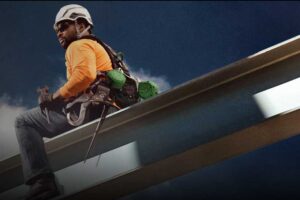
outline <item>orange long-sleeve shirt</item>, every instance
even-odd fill
[[[112,64],[108,54],[103,47],[93,40],[87,39],[82,39],[73,42],[70,44],[66,51],[65,57],[66,61],[66,67],[67,81],[59,90],[60,95],[65,98],[68,98],[74,96],[88,88],[89,85],[95,80],[97,71],[107,71],[112,70]]]

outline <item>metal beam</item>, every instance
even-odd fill
[[[144,189],[148,187],[191,172],[236,156],[253,151],[257,149],[300,134],[300,110],[281,116],[276,117],[259,124],[207,143],[188,150],[184,152],[145,166],[140,167],[119,176],[110,179],[74,194],[59,198],[65,200],[88,199],[92,199],[96,197],[100,197],[103,199],[115,199],[134,192]]]
[[[141,166],[149,165],[195,147],[218,139],[262,122],[263,118],[251,96],[256,93],[300,76],[300,71],[298,65],[300,61],[300,37],[298,36],[271,48],[248,57],[211,73],[188,82],[161,94],[154,98],[135,105],[120,112],[110,115],[104,125],[101,136],[96,139],[97,146],[90,156],[93,157],[99,154],[104,154],[129,143],[135,142]],[[54,170],[59,171],[82,161],[98,119],[85,125],[65,133],[47,142],[46,148]],[[0,162],[0,179],[8,181],[0,181],[0,193],[23,183],[19,154],[6,160]]]

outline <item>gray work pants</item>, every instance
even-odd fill
[[[57,108],[49,109],[50,125],[47,121],[47,117],[40,111],[42,110],[38,107],[34,108],[25,112],[17,117],[15,123],[15,129],[17,138],[19,145],[20,153],[22,161],[23,172],[25,184],[32,184],[36,178],[40,176],[40,175],[52,173],[45,149],[43,137],[51,138],[75,127],[69,125],[65,116],[62,112],[62,107],[58,106]]]
[[[39,107],[34,108],[25,112],[21,114],[16,118],[15,125],[16,134],[19,145],[20,153],[22,161],[23,172],[25,183],[26,184],[30,185],[41,175],[52,173],[52,170],[49,163],[44,144],[43,137],[50,138],[54,137],[67,131],[76,127],[69,125],[69,124],[65,115],[62,111],[63,105],[59,103],[56,107],[52,107],[49,111],[50,124],[49,124],[45,115],[41,111]],[[86,119],[84,123],[91,121],[100,117],[102,106],[100,105],[95,107],[89,107],[89,108],[86,114]],[[108,114],[116,111],[116,108],[110,107],[108,111]]]

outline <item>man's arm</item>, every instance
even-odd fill
[[[68,59],[68,63],[70,63],[70,67],[72,72],[68,80],[59,90],[60,91],[55,92],[55,97],[61,96],[67,98],[74,96],[83,91],[95,80],[96,76],[96,56],[94,51],[92,47],[87,43],[79,42],[75,41],[68,49],[66,59]]]
[[[52,95],[53,100],[62,99],[64,98],[60,95],[60,91],[58,89],[54,94],[53,92],[53,97]]]

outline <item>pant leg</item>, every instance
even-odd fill
[[[45,149],[44,143],[42,137],[46,137],[51,138],[73,128],[73,127],[69,125],[66,118],[62,112],[61,113],[61,108],[54,109],[49,111],[50,124],[49,125],[45,116],[41,111],[39,107],[27,111],[17,117],[15,122],[15,126],[16,134],[19,145],[20,153],[22,161],[23,172],[24,176],[25,184],[32,184],[33,180],[38,176],[43,174],[52,173],[52,170],[49,163]]]

